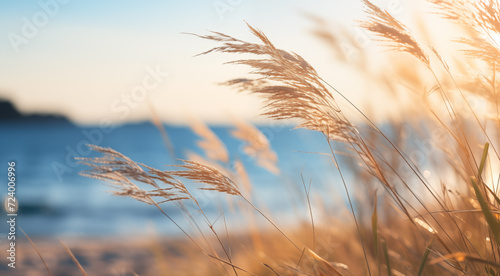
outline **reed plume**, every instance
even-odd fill
[[[465,0],[426,0],[435,5],[438,9],[437,13],[447,20],[460,24],[475,31],[477,35],[481,35],[488,34],[488,32],[500,33],[500,18],[499,14],[500,6],[497,0],[463,1]]]
[[[126,156],[110,148],[105,148],[93,145],[90,145],[91,149],[104,155],[103,157],[87,158],[80,158],[81,163],[91,168],[80,175],[105,181],[111,185],[115,189],[113,195],[129,197],[148,204],[155,204],[151,198],[162,198],[159,203],[189,199],[193,198],[182,182],[174,178],[170,175],[161,171],[140,163],[135,162]],[[149,190],[139,187],[136,182],[145,184],[152,189]]]
[[[411,34],[407,27],[397,20],[391,14],[368,1],[369,0],[362,0],[366,8],[366,12],[369,16],[369,21],[362,22],[361,26],[372,32],[384,41],[388,42],[387,46],[396,51],[406,52],[418,58],[422,63],[428,67],[430,67],[430,61],[428,56],[414,38]]]
[[[198,146],[203,149],[205,153],[208,158],[216,161],[220,161],[224,163],[228,163],[229,159],[228,153],[226,148],[214,132],[207,126],[201,120],[192,118],[191,121],[191,128],[202,140],[198,141]]]
[[[278,156],[271,148],[270,143],[266,136],[255,127],[241,120],[236,120],[235,125],[236,129],[231,132],[234,137],[239,139],[245,142],[245,146],[243,147],[243,151],[249,156],[255,158],[258,165],[275,174],[278,174],[280,171],[277,165],[278,160]]]
[[[322,132],[328,140],[344,142],[352,147],[357,153],[361,154],[363,159],[369,163],[373,162],[354,125],[346,119],[329,90],[325,86],[323,81],[312,66],[300,56],[296,54],[277,49],[263,33],[252,26],[248,26],[253,34],[263,43],[261,44],[246,42],[221,33],[214,32],[214,35],[198,36],[202,38],[222,42],[224,46],[216,47],[203,53],[219,52],[252,54],[267,57],[263,59],[248,59],[229,62],[233,64],[242,64],[250,66],[254,69],[253,73],[262,76],[256,80],[242,79],[235,79],[226,83],[230,85],[243,85],[243,87],[250,88],[250,92],[260,95],[264,99],[266,111],[264,115],[276,120],[285,120],[294,119],[299,121],[298,127]]]
[[[457,40],[471,48],[464,50],[467,55],[474,59],[479,59],[484,61],[491,66],[494,70],[498,70],[498,61],[500,57],[500,51],[497,38],[500,33],[500,5],[497,0],[472,1],[454,0],[427,0],[439,8],[439,12],[444,18],[458,23],[468,29],[473,31],[473,36],[461,38]]]
[[[224,84],[236,86],[240,89],[247,88],[249,92],[261,96],[265,103],[265,110],[264,115],[276,120],[298,120],[298,128],[305,128],[323,133],[328,142],[332,141],[341,142],[358,156],[368,172],[380,180],[384,187],[395,193],[394,187],[390,184],[374,155],[355,126],[346,118],[323,80],[312,66],[299,55],[276,48],[262,32],[248,25],[251,32],[260,40],[261,44],[246,42],[221,33],[214,32],[213,35],[198,36],[205,39],[221,42],[223,46],[216,47],[201,54],[215,52],[253,54],[264,58],[258,59],[247,59],[230,62],[230,64],[241,64],[249,66],[253,69],[252,73],[261,76],[255,80],[251,80],[243,78],[232,80]],[[338,166],[335,156],[332,151],[333,162]],[[404,206],[400,201],[399,206],[406,211]]]
[[[204,187],[199,189],[208,190],[212,190],[232,195],[241,195],[239,189],[235,183],[227,176],[222,173],[218,170],[211,166],[200,163],[193,161],[185,160],[181,160],[185,163],[182,165],[172,165],[172,166],[184,169],[186,170],[166,171],[165,173],[176,176],[196,181],[196,182],[205,184],[210,187]]]

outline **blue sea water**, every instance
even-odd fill
[[[175,150],[175,156],[170,155],[157,128],[149,122],[119,125],[104,134],[97,126],[77,126],[63,120],[34,121],[30,120],[0,122],[0,177],[0,195],[3,200],[7,192],[7,163],[14,160],[16,164],[16,195],[19,201],[18,224],[30,236],[101,236],[141,234],[149,227],[154,227],[158,233],[177,235],[180,231],[154,207],[131,199],[113,196],[108,192],[111,188],[96,180],[83,177],[78,174],[87,167],[75,163],[74,156],[98,156],[89,152],[85,144],[92,142],[104,147],[110,147],[128,156],[133,160],[161,169],[170,164],[178,164],[177,158],[186,158],[186,152],[203,153],[195,144],[200,139],[187,127],[166,126],[166,130]],[[292,126],[285,125],[259,126],[259,128],[268,138],[279,157],[280,175],[274,175],[256,165],[253,159],[243,152],[244,143],[231,136],[232,127],[211,127],[225,144],[233,161],[239,159],[244,163],[258,197],[256,204],[273,214],[279,220],[298,216],[297,211],[305,208],[297,207],[304,199],[301,177],[301,171],[306,180],[313,179],[313,189],[321,190],[323,186],[338,182],[334,167],[328,158],[314,153],[330,151],[321,134],[305,130],[292,130]],[[208,217],[215,220],[224,211],[229,221],[241,219],[238,215],[231,215],[231,209],[222,195],[197,191]],[[161,205],[169,216],[187,226],[177,204],[166,203]],[[6,237],[7,223],[0,227],[1,236]],[[2,211],[1,220],[7,220],[6,213]],[[188,203],[186,208],[196,212]]]

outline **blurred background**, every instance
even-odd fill
[[[86,145],[91,144],[115,149],[134,160],[159,169],[195,155],[204,156],[205,152],[196,145],[201,138],[190,128],[197,119],[208,125],[224,144],[230,156],[226,166],[232,170],[237,160],[243,163],[254,187],[261,195],[255,204],[272,212],[279,223],[285,224],[307,213],[295,203],[305,201],[300,175],[310,181],[332,201],[332,195],[337,193],[340,201],[345,200],[340,185],[325,185],[339,182],[328,158],[318,154],[329,150],[321,135],[310,131],[293,130],[294,122],[271,122],[260,115],[262,103],[258,98],[219,84],[230,79],[248,77],[248,67],[223,64],[241,57],[224,54],[197,55],[219,45],[195,36],[219,32],[244,40],[257,42],[248,29],[247,24],[263,31],[278,48],[299,54],[315,67],[321,76],[340,90],[357,106],[368,111],[377,122],[399,119],[401,110],[409,111],[412,107],[401,104],[401,97],[391,93],[382,98],[373,83],[363,74],[378,67],[377,58],[368,63],[363,55],[370,52],[381,52],[356,20],[364,19],[361,1],[321,0],[306,1],[290,0],[265,1],[225,0],[203,1],[84,1],[72,0],[10,1],[0,0],[0,133],[0,166],[6,174],[9,160],[16,162],[19,209],[18,225],[29,235],[39,241],[60,238],[71,240],[113,237],[140,237],[145,231],[178,238],[183,234],[154,207],[126,198],[113,197],[109,192],[110,188],[102,183],[79,175],[86,167],[77,162],[75,158],[97,156]],[[265,136],[278,156],[279,173],[273,173],[257,165],[254,158],[245,153],[245,143],[231,134],[238,119],[255,125]],[[226,210],[228,222],[241,220],[215,193],[197,192],[197,196],[210,217],[215,220]],[[406,17],[411,9],[413,15],[421,16],[409,0],[381,0],[373,2],[398,17]],[[164,210],[176,220],[189,226],[176,204],[163,204]],[[153,122],[162,121],[168,137],[168,143]],[[0,240],[5,243],[8,229],[6,224],[0,227]],[[5,200],[7,189],[6,182],[2,179],[0,195]],[[384,81],[381,70],[374,78]],[[354,177],[347,172],[347,182]],[[391,70],[398,70],[403,67],[392,66]],[[372,109],[381,105],[393,107]]]
[[[156,224],[160,232],[172,234],[179,231],[167,221],[155,218],[161,214],[152,208],[128,199],[114,198],[107,191],[109,187],[78,175],[85,167],[76,163],[75,158],[93,156],[85,144],[94,144],[115,149],[137,161],[159,168],[176,162],[176,158],[185,158],[188,152],[203,154],[196,146],[197,136],[189,128],[190,119],[200,118],[213,129],[225,144],[234,159],[242,159],[248,167],[252,181],[271,190],[284,187],[268,183],[285,183],[297,178],[297,171],[325,171],[321,156],[299,152],[322,152],[321,136],[305,131],[289,131],[294,125],[287,123],[270,123],[259,115],[261,103],[255,96],[243,94],[217,84],[230,79],[246,76],[247,68],[222,64],[237,57],[215,54],[193,57],[217,45],[189,34],[207,34],[211,31],[222,32],[244,40],[255,41],[245,23],[264,31],[278,47],[298,53],[333,81],[347,77],[345,66],[333,64],[334,54],[313,33],[320,18],[344,31],[351,31],[362,43],[365,38],[353,19],[361,17],[361,3],[341,1],[182,1],[106,1],[46,1],[0,1],[0,31],[3,35],[0,41],[0,116],[0,161],[6,169],[8,160],[16,160],[18,172],[17,195],[20,201],[20,224],[27,233],[34,236],[101,236],[121,234],[126,235],[141,232],[147,223]],[[244,158],[243,144],[229,134],[235,117],[258,125],[280,158],[281,175],[273,175],[255,165],[249,157]],[[152,123],[152,112],[164,123],[174,151],[174,156],[167,149],[158,130]],[[403,11],[402,2],[387,1],[386,7]],[[353,93],[351,99],[358,103],[369,102],[361,93]],[[287,199],[274,202],[276,210],[289,208]],[[178,209],[173,205],[171,213]]]
[[[214,31],[252,42],[259,42],[249,31],[247,24],[263,31],[276,47],[300,54],[331,84],[344,93],[353,104],[366,112],[391,137],[389,122],[404,121],[402,114],[418,114],[411,104],[411,97],[396,92],[406,84],[395,85],[386,78],[392,74],[407,75],[409,83],[418,73],[418,68],[408,68],[405,56],[399,55],[387,67],[382,62],[385,49],[378,47],[366,30],[360,29],[358,20],[366,19],[361,1],[329,0],[300,1],[296,0],[257,1],[237,0],[185,1],[88,1],[74,0],[0,1],[0,163],[6,175],[9,161],[15,161],[17,178],[16,195],[19,200],[18,225],[39,244],[49,241],[44,248],[55,247],[50,241],[60,238],[67,241],[120,241],[109,247],[118,250],[121,238],[134,239],[158,234],[175,240],[185,235],[154,207],[128,198],[114,197],[102,182],[79,175],[86,167],[78,163],[77,158],[98,156],[88,148],[88,144],[113,148],[134,160],[158,169],[168,169],[167,165],[179,164],[178,159],[208,156],[198,144],[201,138],[194,128],[195,122],[206,124],[222,142],[230,157],[223,165],[232,171],[242,161],[256,194],[255,205],[272,214],[277,224],[286,225],[308,218],[302,179],[320,193],[314,197],[316,211],[343,212],[332,206],[345,201],[343,187],[330,159],[319,153],[330,151],[321,134],[294,128],[296,122],[273,122],[262,116],[262,102],[256,97],[219,84],[231,79],[251,77],[246,67],[224,64],[242,57],[216,53],[196,56],[218,45],[193,35],[206,35]],[[245,122],[257,127],[269,142],[278,159],[279,172],[266,170],[245,149],[246,143],[233,134],[238,122]],[[245,222],[224,195],[196,190],[195,195],[211,220],[217,221],[222,213],[233,230],[244,229]],[[406,21],[415,28],[425,15],[409,0],[380,0],[372,2],[399,18],[411,18]],[[165,212],[186,229],[194,229],[177,204],[161,204]],[[6,244],[8,224],[0,225],[0,241]],[[1,200],[6,201],[7,183],[2,179],[0,189]],[[347,163],[344,177],[349,184],[354,178]],[[359,115],[344,101],[344,112],[355,117]],[[94,262],[108,262],[108,257],[103,252]],[[131,262],[137,264],[141,259],[134,255]],[[48,258],[60,255],[44,252]],[[7,219],[6,212],[1,212],[1,220]],[[410,134],[412,128],[399,127]],[[195,207],[187,204],[187,208],[195,213]],[[167,133],[158,128],[159,120]],[[432,89],[422,84],[422,91]],[[39,265],[36,255],[31,261]],[[62,275],[75,272],[63,270]],[[149,271],[139,267],[134,271]]]

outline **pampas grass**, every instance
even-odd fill
[[[235,124],[236,129],[232,131],[232,135],[240,140],[245,142],[245,146],[243,147],[243,151],[249,156],[256,159],[256,163],[260,166],[271,172],[278,175],[280,171],[277,165],[278,157],[275,152],[271,148],[270,143],[266,136],[255,127],[243,121],[236,121]]]
[[[401,67],[402,71],[383,80],[392,95],[402,92],[394,83],[402,80],[414,93],[418,119],[426,125],[426,131],[414,134],[414,140],[429,139],[429,130],[439,132],[440,140],[427,152],[415,146],[396,122],[392,123],[393,136],[386,133],[360,107],[352,105],[346,92],[340,91],[321,77],[311,64],[298,54],[278,49],[262,31],[247,25],[257,42],[249,42],[218,32],[197,37],[215,42],[218,46],[201,54],[244,54],[250,58],[235,60],[229,64],[249,66],[253,78],[238,78],[223,83],[239,90],[258,95],[264,100],[264,115],[274,120],[289,120],[297,123],[297,127],[321,133],[330,150],[326,154],[342,182],[349,204],[350,219],[345,222],[324,214],[319,222],[312,206],[321,206],[314,200],[312,188],[301,178],[308,203],[303,207],[309,214],[311,223],[296,221],[297,228],[281,228],[269,214],[257,207],[249,193],[252,185],[241,162],[235,160],[235,167],[227,166],[231,161],[230,155],[222,143],[210,129],[201,122],[193,124],[193,129],[203,140],[198,145],[205,151],[206,159],[180,160],[183,164],[170,166],[161,170],[137,163],[120,153],[108,148],[91,146],[94,151],[101,153],[104,157],[82,158],[82,162],[91,168],[82,175],[106,181],[115,189],[114,195],[129,197],[153,205],[178,203],[183,212],[189,213],[182,203],[186,201],[194,202],[212,234],[212,240],[201,232],[198,240],[169,217],[214,265],[213,273],[261,275],[500,275],[500,200],[498,194],[500,157],[497,152],[499,137],[499,97],[496,76],[500,51],[496,39],[500,33],[499,2],[491,0],[473,2],[457,1],[433,1],[435,12],[451,23],[464,25],[471,31],[457,41],[466,47],[459,62],[466,63],[470,57],[483,63],[469,65],[470,74],[459,77],[436,48],[416,40],[410,29],[389,13],[367,0],[363,0],[369,20],[359,23],[394,53],[411,56],[415,62]],[[253,221],[253,213],[265,219],[273,230],[259,232],[252,226],[251,240],[229,234],[231,227],[224,221],[224,228],[218,230],[204,212],[191,189],[211,190],[240,201],[239,210]],[[232,135],[246,143],[244,151],[255,159],[256,163],[274,173],[279,173],[277,158],[266,138],[254,127],[238,121]],[[343,111],[348,107],[354,108],[366,121],[354,123]],[[430,74],[433,88],[424,90],[424,82],[415,76]],[[486,107],[480,112],[470,101],[470,97],[484,101]],[[344,177],[347,167],[357,175],[356,181],[350,182]],[[423,151],[426,162],[417,162],[412,153]],[[423,64],[426,72],[414,72],[417,63]],[[323,28],[320,33],[323,38],[333,38]],[[208,275],[207,271],[192,271],[197,275]],[[422,166],[429,162],[435,167],[428,169]],[[429,179],[432,170],[437,179]]]
[[[428,68],[430,65],[429,57],[413,37],[407,27],[397,20],[391,14],[386,11],[381,9],[367,0],[363,0],[366,7],[366,12],[369,16],[369,21],[363,22],[361,26],[366,29],[374,33],[383,40],[388,42],[389,47],[394,50],[408,53],[414,56],[423,62]]]
[[[205,151],[206,155],[211,159],[222,162],[227,163],[229,159],[226,147],[224,145],[216,135],[201,121],[193,118],[191,121],[191,128],[198,136],[203,139],[198,142],[198,146]]]

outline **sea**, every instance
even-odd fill
[[[75,157],[94,157],[100,155],[88,150],[87,143],[115,149],[135,161],[163,170],[171,169],[170,165],[180,164],[179,159],[186,159],[191,152],[203,156],[204,152],[196,145],[200,139],[189,127],[164,125],[174,151],[169,151],[159,130],[150,122],[128,123],[104,129],[99,126],[79,126],[65,120],[27,120],[0,121],[0,196],[4,202],[8,191],[7,181],[9,162],[15,162],[15,195],[18,201],[17,226],[33,237],[80,237],[130,235],[142,235],[149,231],[167,235],[180,235],[182,231],[155,207],[129,198],[114,196],[111,192],[113,188],[101,181],[79,175],[89,167],[76,162]],[[245,143],[230,135],[234,127],[209,126],[226,146],[230,156],[229,165],[237,160],[242,161],[253,185],[249,196],[255,205],[279,223],[286,224],[299,219],[307,219],[308,211],[304,186],[325,199],[340,197],[344,193],[334,165],[326,155],[330,150],[323,136],[316,132],[300,129],[294,129],[292,125],[282,124],[258,125],[259,130],[267,137],[279,158],[280,174],[274,174],[258,166],[255,159],[244,152]],[[188,186],[198,199],[207,216],[198,221],[203,224],[244,225],[245,219],[239,210],[243,203],[237,198],[197,189],[203,186],[188,181]],[[189,202],[183,203],[167,202],[160,205],[166,214],[183,228],[194,229],[189,214],[195,218],[200,215],[195,206]],[[7,237],[8,224],[3,222],[0,226],[1,237]],[[1,215],[2,222],[8,220],[4,209]],[[348,172],[345,176],[349,182],[352,177]]]

